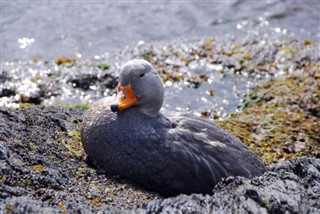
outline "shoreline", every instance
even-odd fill
[[[211,205],[213,210],[218,209],[228,211],[228,204],[232,203],[232,207],[237,210],[265,211],[284,210],[307,212],[303,207],[309,207],[309,211],[314,212],[320,209],[319,202],[314,201],[307,193],[316,196],[320,190],[315,188],[319,183],[320,150],[319,139],[320,127],[319,118],[320,84],[319,45],[309,41],[299,41],[288,38],[274,42],[272,38],[265,38],[265,43],[260,45],[260,39],[251,35],[244,39],[238,38],[216,38],[188,44],[185,49],[173,45],[164,50],[162,46],[145,46],[129,51],[131,56],[139,56],[149,59],[160,72],[165,84],[177,85],[184,88],[201,87],[216,77],[209,73],[213,71],[222,76],[217,82],[229,75],[250,77],[257,84],[250,85],[251,91],[243,90],[242,110],[238,112],[228,113],[227,117],[223,117],[213,108],[204,111],[185,109],[216,123],[238,137],[263,159],[266,164],[280,162],[275,165],[270,165],[271,172],[251,180],[238,178],[227,179],[217,186],[212,196],[190,195],[164,199],[156,193],[151,193],[121,178],[105,176],[87,164],[80,140],[79,128],[86,105],[71,106],[30,106],[25,103],[26,107],[17,110],[0,107],[0,123],[4,125],[0,128],[1,198],[5,199],[0,204],[0,210],[7,212],[24,209],[30,212],[69,212],[73,211],[92,212],[102,211],[121,212],[128,210],[138,211],[187,210],[189,205],[194,212],[211,211],[205,207]],[[33,85],[40,102],[47,95],[42,92],[61,93],[55,84],[65,87],[78,95],[89,90],[99,98],[109,88],[105,95],[114,93],[113,89],[116,78],[116,71],[119,62],[99,58],[91,63],[81,59],[60,64],[49,62],[53,68],[49,68],[42,62],[34,62],[34,68],[23,68],[30,73],[23,78],[31,81],[24,82],[15,81],[12,94],[22,97],[18,89],[18,85],[25,82],[25,86]],[[284,204],[272,204],[272,197],[286,201]],[[9,79],[14,80],[14,76],[2,73],[4,80]],[[304,190],[299,192],[289,189],[295,185]],[[25,94],[25,101],[32,99],[33,93]],[[39,79],[41,84],[48,80],[46,86],[34,85]],[[271,195],[266,194],[272,189],[272,183],[276,184]],[[305,200],[299,202],[296,193]],[[25,64],[23,62],[16,72],[20,71]],[[123,53],[121,60],[126,58],[128,53]],[[44,69],[48,72],[38,76]],[[248,200],[240,199],[244,194]],[[250,199],[257,202],[247,204]],[[240,200],[239,204],[230,197]],[[90,69],[76,70],[81,67]],[[298,171],[302,167],[304,174]],[[95,85],[99,90],[93,90]],[[221,202],[217,199],[221,195]]]

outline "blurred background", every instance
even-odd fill
[[[1,1],[1,61],[29,60],[38,57],[48,60],[54,59],[59,56],[73,57],[77,54],[88,57],[105,53],[118,48],[136,44],[141,40],[146,42],[155,41],[166,41],[178,38],[193,38],[201,36],[212,36],[235,32],[244,24],[249,22],[258,24],[263,20],[280,29],[284,29],[302,39],[310,39],[319,41],[320,21],[320,1],[316,0],[297,1],[291,0],[258,0],[202,1],[198,2],[188,1],[135,2],[131,1],[58,1],[6,1]]]

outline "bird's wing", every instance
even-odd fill
[[[176,115],[170,119],[176,123],[178,128],[187,130],[195,135],[196,144],[201,151],[206,151],[207,156],[213,157],[215,160],[221,164],[223,168],[224,168],[233,175],[238,175],[248,177],[252,177],[265,171],[265,167],[260,159],[246,146],[237,138],[221,128],[210,122],[188,114]],[[213,161],[213,165],[216,166],[214,163]]]

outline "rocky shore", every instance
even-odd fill
[[[320,159],[311,157],[297,158],[269,166],[269,171],[265,174],[251,180],[243,178],[229,178],[219,183],[213,191],[213,195],[195,195],[187,196],[183,195],[173,198],[164,199],[158,194],[149,192],[136,185],[117,177],[112,177],[101,174],[86,161],[79,137],[79,124],[81,123],[83,110],[76,108],[46,107],[31,107],[26,109],[16,110],[0,109],[0,121],[3,125],[0,132],[1,192],[0,196],[2,200],[0,210],[5,213],[34,213],[51,212],[55,213],[80,211],[82,213],[105,211],[119,212],[131,210],[135,212],[193,212],[197,213],[245,211],[250,212],[308,212],[315,213],[320,210],[319,198],[320,194]]]
[[[159,212],[204,213],[221,212],[225,213],[240,212],[267,213],[320,213],[320,181],[320,66],[319,45],[311,41],[299,41],[289,37],[269,37],[257,38],[252,35],[240,38],[233,36],[222,38],[209,38],[178,45],[141,45],[132,49],[123,51],[116,56],[101,56],[91,60],[77,59],[60,59],[54,62],[40,61],[7,63],[0,74],[0,96],[2,104],[0,111],[0,213],[60,213],[133,212],[150,213]],[[79,132],[83,114],[91,100],[114,93],[119,62],[133,57],[143,57],[153,63],[160,73],[168,91],[170,87],[193,88],[206,94],[206,98],[215,97],[218,89],[200,86],[210,85],[218,73],[222,79],[227,76],[242,78],[255,83],[238,90],[229,91],[242,99],[241,106],[235,113],[218,101],[216,106],[204,110],[196,107],[183,110],[194,113],[216,123],[238,137],[246,144],[268,165],[269,171],[262,175],[251,180],[243,178],[229,178],[219,183],[213,191],[212,195],[182,195],[172,198],[164,198],[160,195],[146,190],[130,182],[115,176],[111,177],[100,173],[87,160],[81,144]],[[82,104],[67,104],[67,101],[78,101]]]

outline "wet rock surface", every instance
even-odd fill
[[[82,119],[83,110],[75,108],[35,107],[32,107],[15,111],[6,109],[0,109],[0,189],[1,206],[3,211],[10,211],[12,206],[18,205],[11,210],[21,210],[26,209],[29,213],[39,211],[41,207],[53,207],[58,210],[72,210],[81,209],[85,212],[93,212],[104,209],[108,210],[111,207],[121,209],[128,209],[155,198],[160,197],[156,194],[141,190],[133,184],[116,177],[107,177],[103,174],[99,174],[94,168],[90,168],[86,162],[85,157],[80,140],[79,129],[79,125]],[[23,198],[21,200],[13,197]]]
[[[318,213],[320,210],[320,160],[313,158],[301,158],[277,164],[270,167],[268,172],[251,180],[242,177],[228,178],[216,185],[213,196],[193,195],[189,196],[183,195],[173,198],[153,201],[146,205],[145,209],[150,212],[189,213],[281,213]]]
[[[320,194],[320,159],[308,157],[295,159],[270,166],[270,171],[263,175],[250,180],[243,178],[229,178],[219,183],[214,190],[212,195],[193,195],[189,196],[181,195],[174,198],[163,199],[159,194],[149,192],[129,182],[117,177],[112,177],[101,174],[87,162],[81,145],[79,133],[79,125],[82,119],[83,110],[78,108],[46,107],[31,107],[26,109],[12,110],[1,108],[0,113],[0,173],[1,177],[0,192],[0,210],[5,213],[15,213],[74,212],[88,213],[100,211],[115,212],[123,212],[128,209],[137,212],[189,212],[202,213],[243,211],[244,212],[287,212],[317,213],[320,208],[319,198]]]

